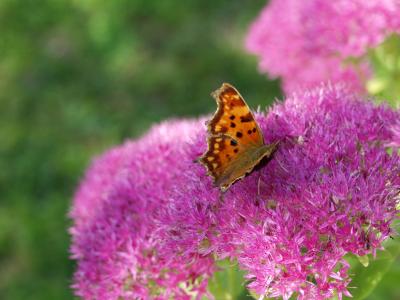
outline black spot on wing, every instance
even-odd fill
[[[242,123],[251,122],[253,121],[253,117],[252,117],[251,113],[246,114],[245,116],[241,116],[240,119],[240,120]]]

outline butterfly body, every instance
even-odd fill
[[[207,123],[208,135],[208,150],[198,159],[202,164],[206,166],[209,175],[213,178],[214,184],[224,192],[236,181],[242,178],[253,170],[255,166],[259,164],[262,159],[266,157],[270,157],[277,147],[276,143],[268,145],[264,143],[263,135],[252,113],[242,97],[234,87],[224,82],[221,88],[211,94],[217,100],[218,108],[212,119]]]

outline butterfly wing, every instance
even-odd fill
[[[248,173],[260,162],[263,157],[271,155],[277,144],[256,146],[252,144],[244,146],[228,135],[220,134],[221,135],[210,136],[208,140],[208,149],[204,155],[200,158],[200,162],[207,167],[208,173],[213,179],[214,185],[220,187],[222,191],[226,191],[234,182],[244,177]]]
[[[208,130],[210,135],[224,134],[231,137],[236,140],[242,145],[252,144],[260,146],[264,144],[262,133],[250,109],[238,91],[232,86],[230,84],[224,83],[221,88],[212,93],[212,95],[216,100],[218,107],[216,112],[212,119],[208,123]]]
[[[220,187],[222,191],[228,189],[231,184],[245,176],[249,172],[259,163],[262,158],[271,154],[275,149],[277,145],[265,145],[261,131],[244,99],[234,87],[224,82],[221,88],[212,93],[218,104],[218,108],[214,116],[207,124],[209,134],[208,141],[208,149],[204,155],[200,157],[200,162],[206,166],[208,170],[208,174],[213,178],[215,185]]]

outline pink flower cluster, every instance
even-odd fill
[[[261,71],[267,73],[273,78],[281,77],[284,90],[288,92],[303,88],[309,88],[322,82],[330,81],[335,83],[342,82],[357,91],[363,91],[366,79],[370,77],[372,71],[366,54],[368,50],[383,42],[386,37],[393,33],[400,33],[400,2],[396,0],[339,0],[335,1],[315,0],[271,0],[252,25],[248,34],[246,42],[247,49],[258,56],[260,60],[259,66]]]
[[[128,142],[105,153],[93,162],[75,195],[70,216],[75,221],[70,231],[72,235],[72,256],[78,263],[73,286],[77,295],[85,299],[190,299],[189,294],[206,294],[207,279],[213,271],[213,262],[211,258],[197,254],[189,255],[185,261],[176,253],[164,254],[162,242],[156,232],[161,213],[169,204],[169,192],[175,181],[180,181],[180,175],[185,165],[186,149],[193,131],[198,131],[198,121],[182,121],[165,123],[155,127],[144,137],[137,141]]]
[[[399,129],[394,125],[400,114],[384,105],[377,106],[339,87],[322,86],[314,90],[293,96],[256,116],[267,142],[281,140],[279,148],[270,162],[233,186],[221,197],[202,166],[193,162],[206,148],[206,130],[203,119],[167,122],[155,127],[145,136],[108,152],[93,162],[75,196],[71,213],[74,223],[71,229],[73,258],[78,262],[73,286],[77,295],[85,299],[199,299],[203,296],[213,297],[207,293],[207,281],[215,270],[214,261],[226,258],[238,261],[240,268],[245,269],[249,288],[260,295],[288,299],[295,293],[298,299],[325,299],[336,295],[349,295],[348,286],[351,280],[344,255],[348,253],[362,255],[382,249],[382,242],[392,234],[391,223],[396,217],[396,206],[400,189],[400,158],[396,152],[388,153],[386,146],[399,147]]]

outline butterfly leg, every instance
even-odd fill
[[[221,191],[219,194],[219,201],[221,204],[224,203],[224,192]]]

